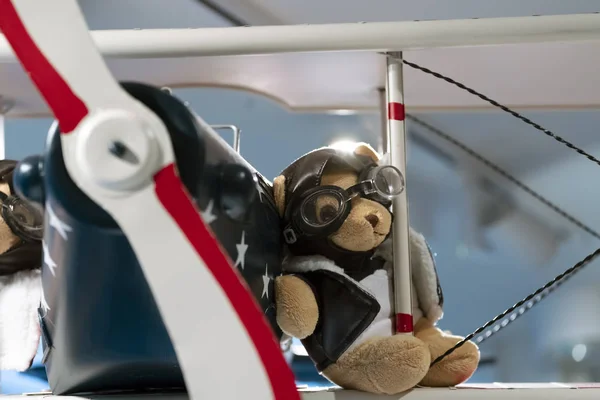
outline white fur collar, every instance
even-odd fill
[[[39,324],[37,310],[40,304],[41,294],[41,270],[24,271],[5,277],[0,278],[0,370],[12,370],[23,371],[29,368],[37,352],[41,332]]]
[[[410,228],[410,245],[412,278],[419,306],[424,315],[434,323],[443,317],[442,300],[438,291],[438,278],[433,258],[425,239],[421,234]],[[355,280],[349,277],[343,270],[328,258],[321,256],[287,256],[282,268],[284,272],[300,273],[318,270],[328,270],[341,275],[353,282],[359,284]],[[393,252],[391,234],[377,249],[375,254],[386,260],[386,268],[388,272],[392,272],[392,256]]]
[[[282,268],[284,272],[302,273],[320,270],[324,270],[333,272],[342,276],[354,283],[360,286],[359,282],[358,282],[346,274],[342,268],[338,266],[331,260],[323,256],[289,256],[284,262]]]
[[[331,260],[322,256],[291,256],[284,261],[282,268],[283,272],[303,273],[320,270],[324,270],[333,272],[342,276],[349,281],[353,283],[361,290],[375,297],[378,295],[362,285],[357,281],[346,274],[343,269],[338,266]]]

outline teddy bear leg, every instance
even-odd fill
[[[347,389],[354,389],[379,394],[397,394],[412,388],[420,382],[427,372],[430,362],[430,355],[427,345],[419,339],[411,335],[398,335],[394,336],[370,339],[348,351],[334,364],[328,367],[323,371],[323,375],[336,384]]]
[[[465,381],[472,376],[478,366],[480,355],[478,347],[473,343],[469,341],[429,369],[428,373],[420,383],[422,386],[437,387],[447,387],[457,385]],[[444,353],[464,338],[445,333],[435,326],[425,318],[421,318],[415,328],[415,335],[428,345],[432,361]]]

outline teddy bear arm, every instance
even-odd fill
[[[276,278],[275,283],[275,290],[277,310],[277,323],[284,333],[299,339],[303,339],[311,335],[315,330],[319,317],[319,313],[318,304],[313,290],[309,284],[299,276],[293,275],[284,275]]]

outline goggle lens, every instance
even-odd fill
[[[339,194],[331,192],[317,192],[309,197],[303,202],[301,211],[304,222],[313,227],[322,227],[326,226],[334,221],[343,213],[344,209],[343,199]]]
[[[387,165],[381,167],[376,170],[372,181],[377,191],[381,195],[389,198],[396,196],[403,192],[405,185],[404,177],[398,169],[393,166]]]
[[[43,236],[43,223],[44,221],[42,213],[18,197],[12,196],[0,198],[2,210],[2,215],[9,226],[13,227],[17,231],[16,234],[25,236],[27,238],[35,240],[41,240]]]

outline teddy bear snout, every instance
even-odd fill
[[[377,227],[377,226],[379,222],[379,218],[377,215],[373,214],[368,214],[370,215],[365,216],[365,218],[370,224],[373,228]]]

